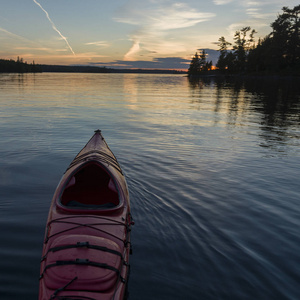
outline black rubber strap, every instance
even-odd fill
[[[55,263],[47,265],[44,269],[40,277],[40,279],[44,277],[43,276],[47,269],[54,267],[60,266],[73,265],[85,265],[97,267],[111,270],[115,272],[119,275],[120,275],[120,270],[116,269],[116,268],[111,266],[104,263],[100,263],[91,261],[88,259],[75,259],[77,260],[60,261],[56,261]]]
[[[75,244],[60,246],[54,247],[49,249],[47,253],[42,259],[42,261],[44,260],[49,252],[56,252],[62,250],[76,248],[85,248],[94,249],[110,253],[114,254],[118,256],[123,260],[123,258],[122,253],[118,252],[118,251],[101,246],[93,245],[89,244],[89,242],[77,242],[77,244]]]

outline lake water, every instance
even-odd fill
[[[300,84],[291,80],[255,78],[244,80],[240,79],[208,78],[192,82],[182,75],[118,74],[65,74],[44,73],[40,74],[0,74],[0,300],[37,300],[40,261],[44,232],[49,206],[57,184],[68,165],[97,129],[101,129],[108,144],[117,157],[126,175],[131,197],[132,212],[136,222],[132,232],[133,253],[131,257],[130,300],[233,299],[300,299]]]

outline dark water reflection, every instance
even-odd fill
[[[290,79],[243,78],[204,78],[190,83],[186,77],[174,75],[124,74],[45,74],[0,75],[0,300],[37,299],[40,257],[46,220],[52,195],[64,170],[96,129],[100,127],[110,147],[117,157],[126,175],[131,197],[132,212],[136,222],[132,232],[133,252],[131,259],[130,300],[174,299],[207,300],[300,299],[300,235],[300,208],[299,204],[300,184],[300,155],[299,140],[300,92],[298,83]]]
[[[285,143],[299,144],[300,106],[300,79],[292,77],[204,77],[197,79],[189,80],[190,86],[194,94],[198,94],[198,100],[193,99],[193,101],[202,101],[201,93],[208,88],[212,89],[216,89],[214,112],[219,113],[222,109],[225,101],[227,108],[227,124],[235,126],[239,126],[241,117],[245,123],[248,118],[249,122],[253,121],[253,125],[258,125],[261,131],[260,136],[263,140],[260,144],[261,147],[267,147],[278,148],[279,153],[281,151],[280,146],[287,144]],[[258,117],[259,119],[253,120],[249,119],[249,111],[253,117]],[[215,122],[218,123],[218,118]]]

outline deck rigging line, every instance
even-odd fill
[[[49,249],[45,255],[43,256],[41,261],[45,260],[49,252],[56,252],[62,250],[70,249],[75,248],[85,248],[99,250],[105,252],[106,252],[117,255],[118,256],[123,260],[123,256],[120,252],[103,246],[93,245],[92,245],[88,242],[77,242],[76,244],[72,244],[54,247]]]
[[[101,157],[97,156],[97,161],[101,160],[100,161],[112,166],[123,175],[122,169],[121,168],[116,158],[117,157],[111,156],[104,152],[98,150],[94,150],[85,153],[77,157],[73,160],[69,166],[66,171],[73,167],[75,165],[85,160],[89,155],[96,154],[101,155],[99,156]],[[90,157],[89,157],[90,159],[92,158]]]
[[[77,218],[84,218],[87,216],[82,215],[78,216],[71,216],[55,219],[51,221],[47,224],[47,231],[45,241],[44,243],[48,243],[49,239],[62,233],[63,233],[82,227],[87,227],[98,231],[106,234],[118,240],[123,242],[126,247],[128,243],[128,234],[130,231],[130,225],[127,220],[126,223],[125,223],[107,218],[103,217],[98,217],[96,216],[92,218],[94,218],[102,220],[106,220],[114,223],[90,223],[86,224],[86,223],[73,222],[67,221],[68,219]],[[126,229],[126,239],[124,240],[113,234],[104,230],[100,229],[94,226],[99,226],[101,225],[120,226],[124,226]],[[76,226],[72,227],[62,230],[51,235],[48,235],[50,227],[52,223],[62,223],[66,224],[75,225]],[[91,215],[87,217],[91,218]]]
[[[61,288],[58,288],[51,296],[49,300],[55,299],[56,298],[58,293],[62,291],[63,291],[76,280],[77,280],[78,277],[76,277],[78,276],[74,277],[71,281]]]
[[[43,271],[40,276],[40,279],[42,279],[44,275],[45,272],[50,268],[59,266],[74,265],[84,265],[97,267],[110,270],[116,272],[120,277],[120,270],[114,267],[104,263],[102,263],[91,261],[88,259],[78,259],[74,260],[68,260],[56,261],[56,262],[45,266],[44,270]],[[126,279],[121,278],[122,281]]]

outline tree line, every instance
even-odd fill
[[[8,60],[4,59],[0,59],[0,72],[8,73],[9,72],[14,73],[18,73],[37,72],[41,72],[41,69],[39,65],[36,65],[34,61],[32,63],[28,64],[28,63],[23,61],[23,58],[19,58],[19,56],[16,61],[12,59]]]
[[[71,66],[55,65],[51,65],[35,64],[35,62],[30,63],[24,62],[23,58],[18,57],[16,61],[12,59],[8,60],[0,59],[0,73],[25,73],[48,72],[71,72],[94,73],[108,73],[111,71],[105,67],[83,66]]]
[[[278,73],[300,74],[300,32],[299,28],[300,20],[300,4],[291,9],[287,7],[282,8],[282,13],[278,15],[277,19],[271,23],[272,32],[256,43],[254,36],[257,32],[249,26],[247,26],[235,32],[233,44],[227,41],[224,36],[220,37],[218,41],[219,51],[220,55],[216,66],[221,74],[236,73],[236,74],[255,73],[271,74]],[[196,53],[192,59],[188,72],[189,76],[205,73],[211,69],[212,64],[206,61],[206,54],[204,50],[200,54]]]

